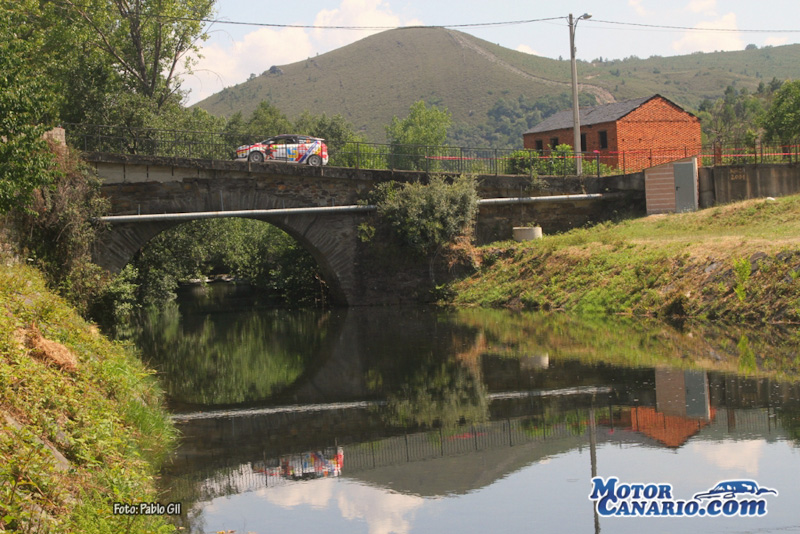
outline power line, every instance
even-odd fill
[[[356,26],[334,25],[260,23],[256,22],[234,21],[219,19],[179,17],[162,17],[172,20],[181,20],[214,24],[242,25],[247,26],[283,28],[341,30],[381,30],[423,28],[470,28],[517,25],[566,19],[565,16],[533,19],[479,23],[457,24],[403,26]],[[592,19],[585,22],[655,29],[708,32],[774,33],[800,33],[800,29],[749,29],[727,28],[711,28],[665,25],[648,24]]]
[[[477,23],[463,24],[400,26],[353,26],[319,25],[286,24],[234,21],[219,19],[196,18],[184,17],[172,17],[164,16],[165,19],[207,23],[212,24],[221,24],[263,27],[285,28],[308,29],[324,29],[347,30],[384,30],[399,29],[422,28],[467,28],[497,26],[529,24],[530,23],[557,20],[565,17],[555,17],[523,20]]]
[[[774,30],[757,29],[718,28],[687,27],[681,26],[657,25],[625,22],[590,19],[585,22],[592,23],[598,23],[618,25],[658,29],[662,29],[688,31],[732,32],[753,33],[800,33],[798,29],[790,30],[772,29]]]

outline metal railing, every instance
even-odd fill
[[[526,175],[566,176],[576,174],[575,156],[572,152],[559,149],[504,149],[384,144],[363,142],[351,142],[341,145],[329,144],[329,165],[362,169],[384,169],[448,173]],[[220,160],[234,159],[236,147],[260,141],[246,134],[188,131],[74,124],[65,126],[68,144],[82,151],[169,157]],[[800,142],[789,143],[733,143],[638,150],[585,152],[581,154],[584,174],[600,176],[635,172],[664,163],[698,155],[698,163],[703,166],[763,163],[800,163]]]

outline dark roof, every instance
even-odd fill
[[[650,100],[656,98],[665,98],[658,94],[650,96],[632,99],[614,103],[591,107],[579,108],[581,126],[585,126],[616,121],[620,119]],[[573,113],[571,109],[556,113],[535,126],[525,133],[538,133],[562,129],[573,128]],[[673,104],[668,99],[663,99]]]

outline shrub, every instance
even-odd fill
[[[474,179],[469,176],[463,175],[448,183],[441,177],[433,177],[428,185],[417,183],[400,184],[393,182],[379,184],[370,195],[371,203],[377,205],[379,215],[401,242],[423,255],[433,254],[471,227],[477,214],[477,194]]]

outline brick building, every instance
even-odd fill
[[[664,97],[657,95],[580,109],[581,135],[581,151],[592,153],[594,158],[599,156],[601,162],[626,172],[634,172],[663,163],[699,154],[701,150],[701,126],[698,118]],[[566,110],[553,115],[524,134],[524,148],[545,152],[560,144],[573,144],[573,119],[572,110]]]

